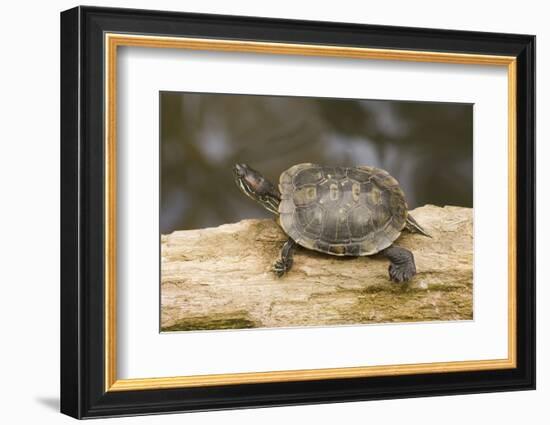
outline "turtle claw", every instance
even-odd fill
[[[401,283],[409,281],[416,273],[416,269],[414,263],[415,262],[407,262],[403,264],[397,264],[391,263],[388,269],[389,273],[390,280],[397,283]]]
[[[278,276],[276,277],[281,277],[291,268],[292,264],[292,260],[289,260],[285,261],[281,259],[275,262],[273,266],[273,272]]]

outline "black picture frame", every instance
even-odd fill
[[[77,418],[82,418],[304,404],[535,389],[535,37],[530,35],[490,33],[275,19],[88,7],[77,7],[61,13],[61,412]],[[104,136],[104,36],[106,32],[288,43],[513,56],[517,59],[517,309],[517,367],[512,369],[286,382],[111,392],[105,390],[104,287],[105,255],[104,227],[105,153],[102,141]]]

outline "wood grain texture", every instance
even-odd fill
[[[433,239],[417,234],[403,233],[396,243],[414,252],[418,274],[408,285],[391,283],[387,276],[388,260],[380,255],[356,258],[333,257],[299,248],[296,253],[292,270],[282,278],[277,278],[271,271],[272,264],[277,258],[286,237],[274,220],[247,220],[214,228],[180,231],[162,236],[161,325],[163,331],[335,325],[344,324],[472,319],[473,243],[472,219],[473,212],[470,208],[448,207],[442,208],[428,205],[410,212],[432,235]]]

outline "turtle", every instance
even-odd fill
[[[335,256],[369,256],[380,253],[390,260],[388,271],[390,280],[397,283],[407,282],[417,273],[413,253],[394,244],[404,229],[431,237],[409,213],[404,194],[397,180],[383,169],[365,165],[348,167],[326,166],[310,163],[303,163],[291,166],[280,175],[278,188],[258,172],[245,163],[234,164],[233,171],[236,186],[246,195],[277,216],[278,223],[288,237],[281,250],[280,257],[273,265],[273,272],[280,277],[289,272],[293,264],[293,255],[297,246]]]

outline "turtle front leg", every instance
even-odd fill
[[[399,283],[409,281],[416,273],[416,269],[413,255],[411,251],[401,247],[393,245],[380,252],[389,259],[391,263],[388,270],[390,279],[391,281]]]
[[[289,271],[292,266],[293,262],[293,255],[296,247],[296,243],[290,237],[282,247],[281,252],[281,258],[274,263],[273,268],[274,273],[279,277],[282,277],[285,273]]]

